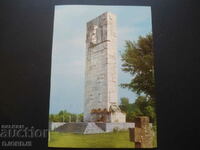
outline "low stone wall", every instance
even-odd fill
[[[112,114],[111,112],[110,121],[111,123],[115,123],[113,122],[120,123],[125,123],[126,121],[126,114],[121,112],[113,112]]]
[[[135,127],[135,123],[96,123],[97,127],[98,126],[106,132],[113,132],[113,130],[128,130],[130,128],[134,128]]]
[[[59,132],[72,133],[87,134],[91,134],[104,133],[104,130],[103,130],[99,127],[93,122],[80,122],[78,123],[74,122],[72,123],[66,123],[54,129],[54,131]]]
[[[94,123],[90,122],[89,122],[84,132],[84,134],[91,134],[104,133],[104,130],[103,130]]]
[[[95,122],[91,122],[85,123],[87,122],[74,123],[56,122],[50,122],[49,125],[49,129],[50,131],[65,132],[77,133],[90,134],[98,133],[109,132],[113,132],[115,130],[128,130],[129,128],[133,128],[135,127],[135,123],[111,123]]]
[[[49,130],[52,131],[57,128],[65,124],[65,122],[49,122]]]
[[[103,130],[106,131],[106,123],[96,122],[95,124]]]
[[[62,132],[77,133],[84,133],[85,130],[88,124],[88,123],[81,122],[77,123],[76,122],[73,122],[69,123],[65,123],[65,124],[61,126],[56,128],[55,130],[54,128],[54,131],[58,132]]]

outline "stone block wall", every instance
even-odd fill
[[[109,110],[110,105],[113,103],[117,103],[117,84],[118,86],[117,79],[117,67],[116,42],[117,38],[116,33],[116,16],[107,12],[92,20],[87,23],[86,47],[86,57],[85,80],[85,93],[84,116],[84,122],[92,121],[91,116],[91,110],[100,108]]]
[[[52,131],[57,128],[65,124],[65,122],[49,122],[49,130]]]
[[[111,112],[110,118],[110,122],[126,122],[126,114],[121,112],[113,112],[112,114]]]
[[[135,127],[135,123],[96,123],[97,127],[98,126],[106,132],[113,132],[115,130],[120,130],[118,131],[123,130],[128,130],[130,128],[134,128]]]

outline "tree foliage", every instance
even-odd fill
[[[138,94],[144,93],[145,95],[154,100],[155,96],[155,89],[154,70],[154,62],[153,47],[152,34],[149,34],[144,37],[140,36],[137,42],[126,41],[125,50],[121,57],[123,62],[122,66],[122,70],[131,74],[132,76],[132,80],[128,83],[124,83],[120,85],[124,88],[127,88]]]
[[[149,117],[151,122],[154,123],[155,123],[156,119],[155,109],[154,106],[151,105],[150,101],[147,101],[145,96],[138,96],[134,103],[125,103],[124,105],[123,100],[123,98],[121,98],[121,104],[119,106],[122,111],[126,113],[126,121],[129,122],[134,122],[134,119],[138,116],[147,116]],[[126,99],[128,99],[127,97]]]
[[[55,114],[50,114],[49,117],[49,121],[52,122],[76,122],[77,119],[77,117],[79,122],[83,122],[83,113],[79,114],[76,114],[68,112],[65,110],[61,110],[59,113]]]
[[[129,99],[125,97],[122,97],[121,100],[121,104],[124,105],[128,105],[129,103]]]
[[[154,68],[154,63],[153,46],[152,33],[148,33],[145,37],[140,36],[137,42],[131,41],[125,41],[125,49],[124,54],[123,52],[121,56],[122,62],[122,70],[125,72],[129,73],[132,77],[131,81],[128,83],[123,83],[122,82],[121,87],[130,89],[131,91],[135,92],[139,95],[138,96],[135,101],[135,103],[129,104],[124,105],[124,104],[126,100],[122,99],[121,99],[121,103],[120,107],[127,115],[127,121],[133,121],[135,117],[144,115],[150,117],[151,122],[155,122],[156,120],[155,107],[155,89]]]

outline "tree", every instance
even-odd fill
[[[55,115],[51,114],[49,116],[49,121],[52,122],[54,121],[54,116]]]
[[[129,99],[125,97],[123,97],[119,100],[121,100],[121,105],[119,106],[122,111],[127,113],[129,105]]]
[[[124,52],[121,56],[123,64],[122,65],[122,70],[131,74],[133,77],[130,83],[125,83],[121,84],[121,87],[126,88],[127,88],[140,95],[142,93],[146,95],[148,100],[150,100],[154,101],[155,99],[155,90],[154,69],[154,64],[153,59],[154,61],[153,51],[153,47],[152,34],[150,33],[143,37],[140,36],[137,42],[126,41],[125,50]]]
[[[135,104],[140,108],[138,109],[142,110],[146,109],[144,108],[150,105],[149,104],[145,96],[138,96],[135,102]],[[142,112],[143,112],[144,111],[142,111]]]
[[[144,111],[144,115],[148,116],[150,119],[150,121],[155,123],[156,121],[156,117],[155,108],[149,105],[150,106],[144,107],[146,108],[142,111]]]
[[[128,105],[129,103],[129,99],[125,97],[122,97],[121,100],[121,105]]]
[[[133,110],[128,112],[126,115],[127,115],[126,120],[128,122],[134,122],[135,118],[138,116],[142,116],[143,114],[139,108],[135,105],[134,109]]]
[[[131,91],[135,92],[139,95],[138,96],[134,104],[133,103],[133,107],[129,104],[128,106],[124,107],[123,105],[121,106],[123,111],[127,113],[127,120],[131,121],[137,116],[145,115],[150,117],[151,121],[155,123],[156,122],[155,105],[155,89],[154,68],[154,64],[153,45],[152,34],[150,33],[144,37],[140,36],[137,42],[126,41],[125,46],[125,50],[123,54],[121,55],[122,61],[122,69],[123,71],[131,74],[132,78],[130,82],[121,84],[121,87],[130,89]],[[123,103],[126,103],[126,100],[123,100]],[[130,110],[130,108],[133,108],[133,110]]]
[[[50,114],[49,117],[49,121],[52,122],[64,122],[62,121],[66,122],[70,122],[68,121],[75,122],[76,120],[78,115],[78,120],[82,122],[83,122],[83,113],[79,114],[76,114],[68,112],[65,110],[60,110],[62,111],[58,111],[60,112],[56,114]]]
[[[82,113],[78,115],[79,121],[82,122],[83,122],[83,113]]]

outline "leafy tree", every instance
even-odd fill
[[[123,112],[127,112],[129,105],[129,99],[125,97],[122,97],[121,99],[121,103],[120,108]]]
[[[125,97],[122,97],[121,100],[121,104],[124,105],[128,105],[129,103],[129,99]]]
[[[49,120],[50,122],[54,121],[54,115],[52,114],[49,115]]]
[[[145,96],[138,96],[135,102],[135,103],[139,108],[140,110],[144,110],[146,106],[147,107],[149,104]]]
[[[155,105],[155,89],[154,68],[154,63],[153,46],[152,33],[148,33],[145,37],[140,36],[137,42],[131,41],[126,41],[125,46],[125,50],[123,54],[121,55],[122,61],[122,69],[123,71],[131,74],[132,78],[130,82],[128,83],[123,83],[122,82],[121,87],[130,89],[132,91],[137,93],[138,95],[137,99],[136,99],[135,103],[126,105],[121,104],[120,108],[127,114],[127,121],[133,121],[136,116],[139,116],[144,115],[149,116],[152,122],[156,122]],[[123,100],[123,103],[126,103],[126,100]]]
[[[139,107],[134,103],[130,103],[128,102],[127,104],[127,100],[123,101],[124,98],[121,98],[121,104],[119,106],[122,111],[126,113],[126,121],[129,122],[133,122],[135,118],[136,117],[142,115],[143,115],[143,114]]]
[[[154,123],[156,122],[156,117],[155,108],[154,107],[149,105],[150,106],[145,107],[144,111],[143,109],[144,115],[145,115],[149,117],[151,122],[155,122]]]
[[[150,118],[151,122],[154,122],[156,117],[155,108],[151,103],[151,101],[148,101],[146,97],[144,96],[138,96],[138,97],[135,102],[135,103],[141,111],[143,115],[148,116]]]
[[[121,57],[122,57],[122,62],[123,62],[122,66],[122,70],[131,74],[133,78],[132,79],[129,83],[124,83],[120,85],[124,88],[127,88],[138,94],[144,93],[150,101],[155,99],[155,89],[154,70],[154,64],[153,59],[154,61],[153,50],[153,46],[152,35],[151,33],[143,37],[140,36],[137,42],[126,41],[125,50]]]
[[[83,113],[82,113],[78,115],[79,121],[82,122],[83,122]]]
[[[142,116],[143,114],[139,108],[138,107],[134,107],[134,109],[133,110],[128,112],[126,115],[127,115],[126,120],[126,121],[130,122],[134,122],[134,119],[138,116]],[[136,105],[135,104],[135,106],[136,106]]]
[[[60,110],[62,111],[58,111],[60,112],[56,114],[50,114],[49,117],[49,121],[52,122],[64,122],[62,121],[66,122],[70,122],[68,121],[75,122],[76,120],[78,115],[78,120],[81,121],[83,121],[83,116],[82,112],[81,114],[76,114],[68,112],[65,110]]]

